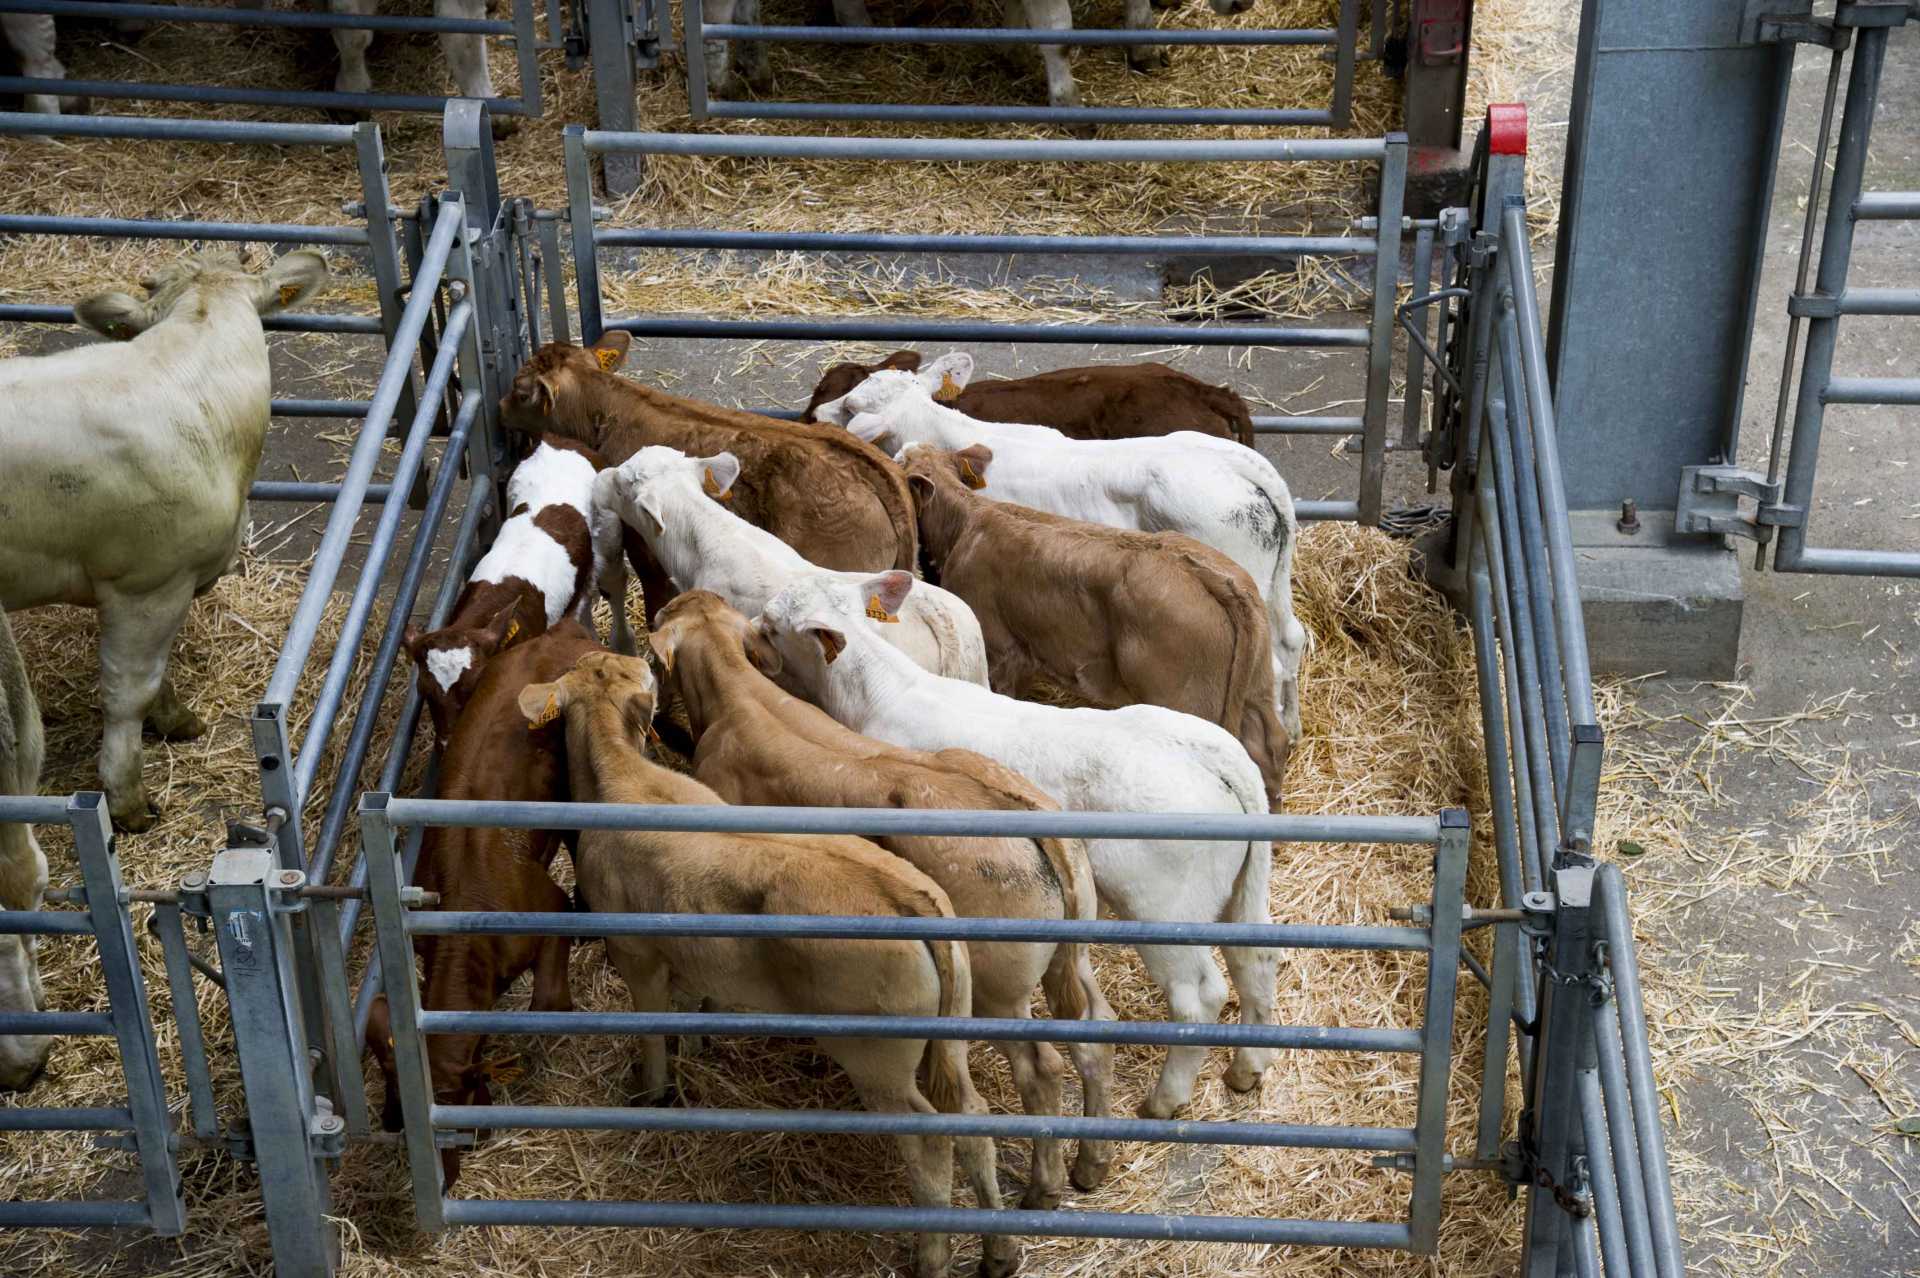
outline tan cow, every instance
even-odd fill
[[[947,895],[922,872],[864,840],[845,836],[588,831],[581,833],[576,859],[581,907],[611,913],[739,913],[953,917]],[[665,1012],[673,989],[721,1007],[804,1014],[924,1016],[971,1016],[972,980],[968,949],[959,942],[630,936],[607,938],[608,952],[639,1012]],[[657,702],[653,674],[645,659],[592,653],[556,682],[528,686],[520,696],[521,711],[537,726],[563,715],[572,794],[576,802],[718,805],[721,797],[703,784],[651,762],[643,744]],[[986,1109],[970,1078],[965,1043],[951,1040],[831,1039],[818,1044],[846,1070],[869,1110],[898,1113],[983,1113]],[[899,1137],[916,1206],[945,1208],[951,1204],[952,1159],[957,1149],[981,1208],[1002,1207],[990,1138]],[[657,1104],[669,1095],[670,1078],[664,1037],[648,1036],[638,1066],[638,1101]],[[919,1234],[915,1268],[917,1278],[944,1278],[952,1249],[947,1235]],[[986,1237],[981,1273],[1004,1276],[1018,1267],[1019,1244],[1010,1237]],[[926,1087],[916,1078],[924,1059]]]
[[[747,619],[711,591],[691,591],[676,598],[655,620],[651,643],[687,711],[696,745],[695,776],[734,804],[1056,812],[1058,806],[1024,779],[977,753],[955,749],[932,753],[898,747],[853,733],[816,707],[785,692],[749,659],[755,649],[763,666],[778,663],[764,641],[749,633]],[[959,915],[992,918],[1097,918],[1096,891],[1084,844],[1079,839],[897,837],[876,840],[945,888]],[[1035,985],[1043,985],[1056,1019],[1113,1016],[1081,944],[987,943],[971,946],[975,1014],[996,1018],[1027,1018]],[[1028,1114],[1060,1113],[1062,1064],[1048,1043],[995,1043],[1006,1059]],[[1064,1193],[1065,1167],[1059,1140],[1039,1140],[1023,1208],[1052,1209]],[[1107,1116],[1112,1067],[1110,1047],[1073,1045],[1088,1117]],[[1091,1190],[1104,1180],[1111,1154],[1104,1143],[1081,1141],[1073,1179],[1077,1187]]]
[[[1268,616],[1252,579],[1227,556],[1177,532],[1149,533],[1085,523],[976,494],[993,461],[990,450],[978,445],[954,453],[917,446],[905,454],[905,469],[916,500],[931,576],[975,610],[987,648],[992,688],[1008,696],[1028,695],[1041,676],[1097,706],[1159,705],[1214,722],[1236,735],[1261,771],[1270,805],[1277,810],[1290,741],[1276,713]]]
[[[5,614],[0,612],[0,794],[30,795],[37,794],[45,748],[40,712]],[[29,824],[0,822],[0,909],[24,911],[38,909],[43,901],[48,872],[46,859]],[[44,998],[34,936],[0,934],[0,1012],[31,1012],[42,1010]],[[0,1091],[26,1090],[38,1078],[50,1053],[52,1038],[38,1035],[0,1035]]]

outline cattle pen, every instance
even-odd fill
[[[286,634],[274,636],[274,670],[251,694],[252,816],[179,888],[137,897],[210,924],[218,985],[165,955],[176,1009],[184,981],[228,1007],[239,1076],[219,1079],[226,1114],[196,1134],[257,1163],[266,1228],[281,1273],[325,1273],[339,1264],[341,1202],[387,1203],[387,1230],[458,1225],[957,1232],[1430,1252],[1444,1245],[1450,1184],[1527,1185],[1526,1221],[1507,1222],[1532,1274],[1681,1272],[1630,924],[1618,872],[1591,862],[1602,745],[1575,590],[1525,225],[1523,159],[1494,129],[1482,138],[1474,208],[1411,222],[1401,207],[1405,144],[1398,138],[1271,143],[969,143],[568,133],[566,208],[540,209],[502,192],[483,108],[457,103],[447,113],[449,193],[406,217],[375,218],[409,270],[378,281],[387,352],[378,387],[338,414],[361,422],[343,480],[257,495],[332,503]],[[589,340],[617,328],[646,338],[1004,343],[1087,341],[1343,351],[1362,368],[1361,412],[1282,413],[1261,420],[1262,432],[1357,440],[1359,482],[1303,514],[1332,525],[1381,523],[1396,330],[1444,307],[1431,368],[1417,347],[1405,374],[1432,413],[1405,411],[1456,474],[1455,519],[1429,567],[1454,578],[1472,636],[1468,668],[1481,740],[1416,800],[1377,777],[1366,811],[1250,818],[1241,836],[1344,845],[1394,865],[1384,892],[1336,897],[1361,922],[1273,924],[1253,935],[1207,921],[1159,931],[1128,922],[958,920],[941,928],[802,917],[452,915],[428,906],[408,882],[420,832],[430,824],[1097,833],[1152,826],[1169,837],[1203,837],[1191,816],[441,806],[414,746],[412,689],[392,686],[400,629],[443,562],[429,616],[443,617],[497,516],[497,484],[509,459],[496,402],[517,363],[546,335],[568,333],[559,232],[570,236],[575,322]],[[919,235],[912,227],[849,235],[596,226],[590,163],[595,154],[863,157],[955,164],[1342,161],[1375,172],[1372,225],[1339,234],[1253,239],[1258,252],[1339,255],[1366,265],[1365,323],[1062,326],[856,318],[611,315],[601,288],[601,251],[1248,252],[1249,237],[1044,237]],[[1193,1027],[1167,1022],[1136,989],[1108,1023],[821,1024],[798,1018],[610,1011],[604,969],[588,980],[593,1011],[437,1013],[422,1006],[409,960],[411,935],[567,931],[1077,938],[1105,946],[1232,942],[1303,949],[1296,1002],[1318,1014],[1314,975],[1365,957],[1388,992],[1350,1023]],[[814,1081],[792,1047],[747,1055],[715,1044],[716,1060],[750,1063],[769,1085],[742,1090],[694,1064],[719,1103],[663,1110],[617,1109],[574,1037],[663,1032],[774,1037],[899,1031],[972,1039],[1019,1032],[1095,1042],[1258,1044],[1343,1062],[1327,1077],[1283,1067],[1304,1103],[1342,1121],[1293,1122],[1209,1096],[1203,1117],[1169,1124],[1144,1119],[906,1118],[780,1103]],[[1293,1163],[1257,1164],[1223,1153],[1218,1178],[1258,1174],[1266,1193],[1227,1191],[1212,1210],[1173,1210],[1126,1179],[1086,1211],[932,1215],[890,1204],[885,1180],[848,1167],[840,1202],[763,1143],[790,1140],[817,1158],[848,1160],[838,1137],[914,1130],[1304,1151],[1347,1160],[1336,1179],[1374,1181],[1366,1217],[1276,1215]],[[435,1106],[421,1066],[426,1035],[464,1028],[563,1035],[511,1101],[484,1112]],[[608,1144],[530,1146],[514,1130],[676,1133],[712,1150],[754,1150],[749,1184],[697,1166],[670,1202]],[[369,1003],[384,988],[393,1010],[407,1181],[397,1194],[391,1174],[400,1152],[372,1128],[359,1054]],[[95,936],[130,935],[133,899],[90,868],[83,893]],[[362,506],[381,513],[343,615],[325,632]],[[509,1192],[449,1197],[436,1151],[499,1132],[468,1155],[469,1177]],[[881,1258],[807,1242],[793,1263],[852,1272]],[[200,226],[199,237],[296,241],[294,227]],[[753,1254],[674,1234],[666,1243],[745,1268]],[[141,1167],[178,1178],[147,1116]],[[1324,645],[1342,644],[1339,588],[1326,590]],[[1476,1078],[1454,1067],[1461,1038],[1485,1060]],[[0,915],[0,931],[78,927]],[[755,1188],[796,1191],[802,1201],[742,1202]],[[1488,783],[1484,828],[1470,828],[1482,774]],[[392,433],[399,450],[383,487],[375,477]],[[611,1182],[636,1186],[628,1199],[587,1197]],[[102,124],[18,120],[19,132]],[[1204,1170],[1185,1203],[1213,1205]],[[722,1145],[721,1133],[759,1133],[762,1144]],[[1402,240],[1412,241],[1413,279],[1402,271]],[[334,643],[317,683],[307,665]],[[1384,1012],[1417,1003],[1413,1024]]]

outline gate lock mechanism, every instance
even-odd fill
[[[1682,467],[1680,488],[1676,504],[1675,527],[1676,533],[1731,535],[1762,542],[1770,540],[1773,527],[1798,527],[1804,522],[1805,509],[1781,503],[1783,483],[1733,465],[1705,465]],[[1743,498],[1752,502],[1751,508],[1742,508]]]

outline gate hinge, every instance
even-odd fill
[[[1833,20],[1836,27],[1899,27],[1914,15],[1912,0],[1838,0]]]
[[[1774,526],[1799,526],[1804,520],[1805,510],[1780,502],[1783,484],[1735,465],[1684,466],[1676,505],[1675,532],[1685,534],[1711,534],[1741,536],[1756,541],[1767,541]],[[1743,499],[1752,501],[1752,508],[1742,508]]]
[[[314,1157],[337,1158],[344,1154],[346,1128],[345,1121],[334,1112],[330,1098],[323,1096],[314,1096],[315,1112],[309,1124],[309,1143]]]
[[[1840,299],[1832,296],[1817,294],[1793,294],[1788,297],[1787,312],[1790,317],[1821,319],[1836,319],[1840,314]]]
[[[1834,25],[1831,21],[1817,19],[1761,16],[1758,27],[1758,41],[1762,43],[1802,43],[1818,45],[1836,50],[1845,50],[1850,42],[1850,32]]]

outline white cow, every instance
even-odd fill
[[[440,33],[439,42],[458,98],[490,99],[496,96],[487,56],[487,37],[478,34]],[[340,92],[367,93],[373,89],[365,55],[375,33],[364,29],[334,28],[332,34],[340,62],[334,86]],[[487,0],[434,0],[435,17],[480,20],[487,18]],[[330,10],[336,14],[362,16],[376,14],[379,0],[328,0]],[[517,125],[517,117],[495,114],[491,121],[496,136],[503,136]],[[256,0],[255,8],[265,0]]]
[[[247,493],[258,469],[270,415],[270,369],[261,316],[294,304],[318,285],[328,269],[318,252],[289,252],[263,274],[249,274],[232,252],[209,252],[175,261],[143,281],[144,297],[114,290],[85,298],[75,307],[79,322],[115,341],[0,362],[0,608],[11,610],[60,603],[98,608],[104,721],[100,770],[111,813],[122,830],[145,830],[153,820],[140,774],[142,719],[169,740],[198,736],[206,726],[179,698],[165,674],[169,648],[193,598],[230,570],[245,528]]]
[[[667,446],[643,447],[618,468],[601,472],[596,481],[595,506],[614,510],[640,535],[677,590],[709,589],[748,617],[757,614],[778,591],[799,578],[815,575],[852,584],[866,580],[870,574],[820,569],[772,534],[721,507],[740,471],[740,462],[729,452],[696,459]],[[987,662],[981,628],[970,607],[956,595],[934,586],[922,586],[899,608],[884,611],[869,604],[861,623],[930,672],[987,686]]]
[[[1291,609],[1291,566],[1298,528],[1289,489],[1267,458],[1237,442],[1186,430],[1163,436],[1106,440],[1077,440],[1046,426],[982,422],[936,400],[964,388],[974,369],[973,357],[958,351],[925,364],[919,371],[880,369],[845,395],[817,408],[818,420],[847,426],[857,437],[901,451],[918,444],[955,451],[983,443],[992,451],[991,476],[975,475],[983,495],[1070,518],[1117,528],[1183,533],[1226,554],[1249,573],[1269,608],[1279,715],[1292,740],[1300,739],[1298,677],[1307,635]]]
[[[0,612],[0,794],[36,795],[45,747],[40,714],[6,616]],[[48,873],[46,859],[29,825],[0,822],[0,910],[35,910],[43,903]],[[45,1002],[36,951],[37,937],[0,934],[0,1012],[30,1012],[42,1010]],[[0,1036],[0,1091],[26,1090],[43,1070],[53,1040],[45,1036]]]
[[[810,576],[778,593],[752,625],[805,695],[854,731],[902,746],[931,751],[957,747],[981,753],[1026,777],[1067,810],[1247,814],[1268,813],[1261,773],[1238,741],[1222,728],[1190,715],[1146,704],[1111,710],[1065,708],[1016,700],[975,685],[928,674],[861,624],[866,599],[875,595],[894,610],[918,587],[909,574],[895,570],[857,584]],[[1204,842],[1143,839],[1088,839],[1087,845],[1102,906],[1123,918],[1268,923],[1271,844],[1265,841]],[[1228,993],[1210,954],[1202,947],[1146,945],[1138,952],[1178,1021],[1216,1022]],[[1229,947],[1224,953],[1246,1024],[1273,1025],[1277,951]],[[1145,1116],[1166,1119],[1190,1099],[1206,1048],[1171,1048],[1156,1087],[1140,1108]],[[1236,1048],[1225,1081],[1239,1091],[1256,1087],[1272,1056],[1271,1049]]]
[[[56,55],[56,29],[53,15],[9,13],[0,15],[0,32],[16,56],[22,77],[40,79],[65,79],[66,71]],[[85,105],[81,98],[64,95],[28,94],[23,105],[27,112],[51,114],[84,110]]]

